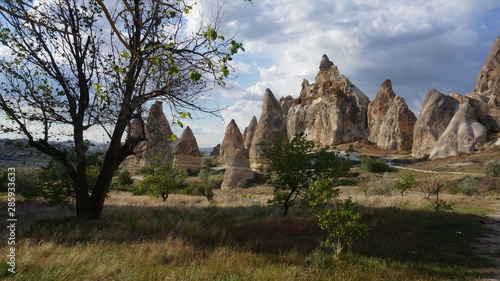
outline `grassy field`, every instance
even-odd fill
[[[495,265],[477,253],[478,238],[485,236],[485,215],[492,212],[490,206],[499,200],[498,181],[487,177],[477,177],[478,194],[471,196],[452,191],[452,187],[464,178],[460,175],[429,175],[415,172],[418,181],[430,176],[438,177],[447,186],[440,198],[453,205],[453,209],[437,214],[420,190],[412,190],[403,197],[398,192],[383,187],[384,183],[396,181],[401,178],[402,170],[379,177],[353,168],[352,177],[344,181],[352,185],[340,187],[342,197],[352,197],[363,214],[363,221],[369,228],[369,236],[354,243],[351,253],[337,260],[318,246],[327,236],[318,226],[314,211],[305,206],[294,206],[287,217],[282,218],[282,208],[265,204],[272,196],[272,188],[264,185],[226,191],[214,190],[215,196],[211,202],[204,197],[172,194],[165,203],[160,199],[132,195],[128,192],[112,191],[107,199],[102,218],[98,221],[82,221],[74,217],[73,211],[18,202],[16,210],[19,218],[16,231],[16,274],[11,275],[7,272],[8,266],[4,263],[0,265],[0,276],[8,280],[481,280],[493,277]],[[445,166],[445,162],[426,161],[413,164],[419,168]],[[0,198],[0,211],[6,213],[7,199],[5,193]],[[2,226],[0,233],[1,237],[8,237],[7,230]],[[2,251],[5,255],[8,251],[5,245]],[[475,165],[472,171],[480,171]]]

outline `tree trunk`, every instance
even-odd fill
[[[82,186],[82,185],[77,183],[77,185],[75,189],[76,197],[76,214],[79,218],[88,220],[92,219],[96,219],[94,212],[86,186]]]

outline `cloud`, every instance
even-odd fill
[[[481,66],[495,38],[500,32],[500,2],[491,0],[483,1],[481,5],[467,0],[448,1],[442,0],[393,1],[367,0],[308,1],[260,0],[251,5],[243,1],[233,1],[225,3],[222,29],[229,34],[236,34],[236,40],[243,42],[246,53],[235,58],[244,71],[231,83],[234,87],[220,94],[220,103],[229,106],[221,113],[227,122],[234,118],[242,131],[253,115],[259,116],[262,96],[266,88],[270,88],[278,99],[282,96],[291,95],[296,98],[300,92],[302,79],[314,80],[322,55],[327,54],[340,70],[372,100],[384,79],[391,79],[396,93],[405,98],[411,109],[418,115],[423,98],[432,87],[444,93],[457,92],[464,94],[471,90]],[[203,0],[202,6],[207,9],[211,8],[210,0]]]

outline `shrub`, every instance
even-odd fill
[[[487,163],[486,164],[486,168],[485,172],[487,176],[498,177],[500,176],[500,161],[498,160],[494,160],[496,161],[491,161]]]
[[[403,197],[405,193],[407,193],[408,190],[413,189],[417,186],[417,182],[413,174],[407,172],[402,176],[402,180],[399,181],[395,183],[393,187],[399,192],[400,192],[401,196]]]
[[[186,172],[175,167],[175,165],[163,163],[159,155],[150,160],[151,164],[143,167],[139,171],[146,175],[139,185],[139,192],[145,192],[148,196],[155,197],[161,197],[165,201],[167,200],[169,192],[170,192],[179,188],[181,184],[181,179],[186,176]]]
[[[464,179],[457,184],[457,191],[463,193],[464,195],[471,196],[479,193],[478,183],[476,179],[472,176],[466,176]]]
[[[384,160],[376,160],[370,157],[363,157],[361,160],[361,169],[368,172],[374,173],[378,173],[393,172],[394,168],[390,167]]]
[[[133,180],[130,175],[130,172],[127,170],[123,170],[123,171],[119,173],[118,178],[118,183],[121,185],[132,185],[134,181]]]
[[[360,186],[361,191],[364,192],[365,196],[376,195],[389,195],[391,194],[393,190],[393,186],[389,179],[389,175],[388,173],[384,173],[381,177],[381,175],[372,175],[366,184]]]

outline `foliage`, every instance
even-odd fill
[[[471,196],[475,195],[479,193],[478,183],[475,177],[468,175],[470,176],[467,176],[463,179],[457,184],[456,191],[463,193],[464,195]]]
[[[326,248],[332,249],[334,257],[339,258],[343,250],[347,245],[349,253],[355,239],[361,238],[368,235],[368,227],[361,222],[361,213],[355,209],[355,205],[350,198],[343,200],[339,200],[339,193],[338,189],[332,190],[329,180],[317,180],[311,184],[310,188],[313,195],[309,204],[314,207],[322,206],[317,216],[320,228],[328,233],[328,238],[320,244]]]
[[[216,188],[216,184],[214,180],[210,177],[208,173],[208,169],[205,168],[200,170],[199,175],[200,178],[202,182],[203,192],[203,194],[209,201],[213,199],[214,194],[212,190],[212,189]]]
[[[384,160],[376,160],[368,156],[366,157],[361,158],[361,169],[368,172],[374,173],[378,173],[393,172],[394,168],[390,167]]]
[[[165,101],[176,119],[189,117],[192,110],[216,114],[219,108],[207,108],[202,97],[213,87],[224,86],[234,70],[231,64],[234,55],[244,50],[243,46],[232,37],[225,37],[221,30],[222,7],[216,7],[214,14],[207,16],[201,15],[198,31],[184,33],[188,15],[196,12],[191,1],[150,1],[128,0],[106,5],[103,0],[58,0],[42,1],[2,1],[0,8],[0,41],[4,55],[0,61],[0,117],[8,120],[1,128],[7,132],[16,132],[28,139],[29,145],[48,155],[61,164],[61,171],[70,179],[77,206],[77,216],[87,219],[100,219],[105,199],[115,172],[123,160],[134,153],[135,149],[147,136],[131,136],[127,129],[135,119],[143,120],[144,108],[153,100]],[[87,174],[91,155],[83,149],[88,131],[100,131],[109,145],[102,158],[102,169]],[[66,150],[53,144],[61,137],[69,137],[74,145],[72,159]]]
[[[383,175],[375,174],[370,175],[370,178],[364,183],[360,185],[360,189],[367,197],[371,195],[390,195],[393,190],[393,186],[389,178],[389,173],[385,172]]]
[[[408,191],[417,187],[418,183],[412,173],[407,172],[405,173],[404,173],[401,180],[396,182],[393,187],[399,192],[400,192],[401,196],[404,197],[404,194],[408,192]]]
[[[134,181],[131,177],[130,172],[127,170],[125,169],[119,173],[118,178],[118,183],[121,185],[132,185]]]
[[[143,192],[149,196],[154,197],[161,197],[165,201],[166,201],[170,192],[177,189],[182,185],[181,180],[188,175],[186,172],[177,168],[173,164],[165,163],[161,160],[161,154],[150,159],[150,164],[143,167],[138,172],[145,174],[144,178],[139,185],[140,193]]]
[[[7,192],[8,190],[8,173],[7,171],[3,171],[0,175],[0,192]]]
[[[271,202],[284,206],[284,216],[286,216],[288,210],[296,200],[301,199],[309,200],[309,187],[310,183],[320,179],[329,180],[335,184],[340,176],[346,175],[349,171],[351,165],[349,160],[338,156],[336,152],[327,151],[326,148],[320,148],[313,142],[297,136],[289,142],[285,140],[279,141],[272,144],[262,144],[261,148],[265,158],[269,160],[269,167],[270,181],[274,188],[274,198]]]
[[[423,193],[425,198],[430,202],[432,207],[436,213],[437,216],[439,216],[440,211],[448,210],[452,210],[452,205],[442,199],[440,199],[440,195],[443,190],[444,184],[440,183],[438,177],[426,175],[423,181],[420,182],[420,188]]]
[[[72,209],[76,196],[74,187],[74,183],[62,164],[54,159],[51,159],[46,166],[40,168],[42,170],[19,170],[25,174],[18,177],[23,183],[15,183],[18,187],[18,192],[25,197],[27,201],[41,201],[49,205],[60,205]],[[102,152],[99,151],[95,152],[88,152],[88,156],[86,168],[86,180],[91,184],[97,180],[97,176],[102,166]],[[76,158],[73,148],[70,147],[65,150],[70,159]],[[86,153],[92,146],[88,141],[83,149]]]
[[[485,173],[487,176],[496,177],[500,177],[500,160],[496,160],[494,161],[490,161],[486,163],[486,166]]]

